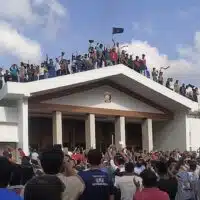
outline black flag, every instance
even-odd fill
[[[89,40],[90,45],[92,43],[94,43],[94,40]]]
[[[112,33],[113,34],[119,34],[124,32],[124,28],[118,28],[114,27]]]

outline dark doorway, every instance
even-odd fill
[[[52,118],[38,117],[32,117],[30,118],[29,119],[29,143],[32,148],[39,149],[44,148],[53,144],[53,139],[52,122]],[[62,120],[63,140],[63,147],[67,147],[71,150],[78,146],[85,148],[85,122],[84,120],[64,119]]]
[[[96,148],[104,152],[105,152],[108,147],[112,144],[112,140],[114,143],[114,132],[115,134],[114,126],[114,122],[108,122],[96,121]]]
[[[133,147],[135,148],[133,149],[142,149],[142,129],[141,124],[130,123],[126,123],[126,146],[130,148]]]

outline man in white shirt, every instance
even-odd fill
[[[35,151],[37,150],[34,150],[31,155],[31,159],[34,160],[38,160],[39,156],[39,154]]]
[[[55,63],[56,67],[55,65],[56,73],[56,75],[59,76],[61,75],[61,70],[60,63],[58,58],[56,58],[56,65]]]
[[[116,176],[115,179],[115,187],[119,189],[120,189],[121,195],[121,200],[132,200],[134,195],[136,191],[136,186],[133,181],[134,179],[142,185],[142,179],[138,176],[133,175],[133,171],[134,167],[133,163],[130,162],[125,164],[125,172],[123,176]]]
[[[171,77],[169,84],[169,88],[172,90],[174,90],[174,83],[172,78]]]
[[[191,98],[192,98],[193,94],[192,95],[193,92],[191,87],[187,85],[186,88],[186,97]]]
[[[1,89],[3,85],[4,75],[3,68],[0,68],[0,89]]]
[[[39,80],[40,80],[44,79],[45,69],[44,65],[43,63],[40,67],[39,65]]]
[[[110,160],[110,164],[113,170],[116,171],[118,168],[119,170],[119,172],[124,172],[125,170],[124,164],[125,162],[123,158],[119,158],[117,162],[118,162],[118,166],[116,165],[113,159]]]

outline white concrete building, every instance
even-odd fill
[[[180,95],[134,71],[123,65],[117,65],[109,67],[58,77],[25,83],[18,83],[10,82],[6,83],[0,91],[0,145],[11,145],[21,147],[27,154],[29,150],[29,145],[36,147],[40,147],[50,144],[62,144],[72,147],[78,145],[84,145],[87,149],[92,148],[99,148],[102,150],[112,143],[119,147],[135,145],[133,146],[150,151],[154,149],[171,150],[177,148],[181,150],[197,149],[200,145],[200,138],[199,134],[200,120],[198,113],[198,103],[192,101]]]

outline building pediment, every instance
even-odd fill
[[[50,99],[45,101],[40,102],[42,103],[64,105],[78,106],[85,107],[108,109],[127,111],[147,112],[150,113],[158,113],[163,114],[163,111],[161,111],[152,106],[149,105],[133,97],[108,85],[104,85],[102,86],[97,87],[85,91],[81,91],[73,94],[67,95],[57,98]]]
[[[144,97],[110,81],[101,81],[94,83],[90,84],[76,87],[59,91],[55,91],[47,94],[39,95],[33,97],[29,99],[29,107],[31,112],[42,112],[49,113],[55,111],[61,111],[66,114],[69,113],[79,113],[83,114],[92,113],[99,115],[114,116],[123,116],[137,118],[167,119],[172,118],[173,114],[168,110],[158,105],[152,101]]]

